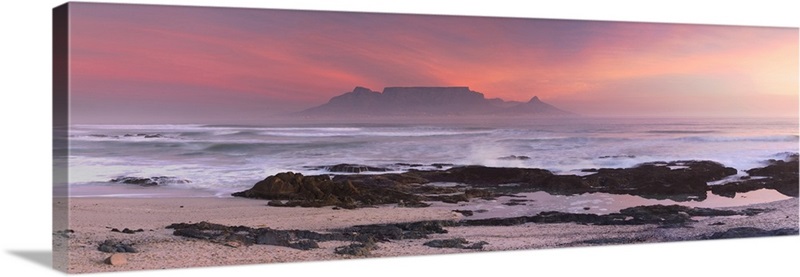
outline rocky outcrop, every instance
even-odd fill
[[[232,194],[236,196],[272,200],[268,205],[313,207],[332,206],[351,208],[384,204],[395,204],[408,207],[428,207],[427,201],[454,203],[469,201],[476,198],[493,199],[502,195],[541,191],[556,195],[570,195],[588,193],[628,194],[653,199],[670,199],[676,201],[696,201],[705,199],[709,190],[718,194],[746,191],[761,188],[775,189],[790,196],[797,196],[797,160],[789,161],[773,161],[770,166],[749,170],[752,174],[770,175],[768,178],[753,179],[726,185],[709,186],[708,182],[717,181],[736,174],[737,170],[712,161],[682,161],[645,163],[631,168],[607,168],[584,170],[593,174],[583,176],[573,175],[559,175],[543,169],[475,166],[458,166],[443,170],[421,170],[411,168],[402,173],[364,174],[304,176],[298,173],[286,172],[271,176],[257,183],[252,189]],[[382,170],[382,168],[360,165],[341,164],[333,166],[346,171],[369,170]],[[456,183],[459,185],[444,187],[434,185],[430,183]],[[522,205],[520,201],[510,201],[508,205]]]
[[[676,161],[667,163],[659,162],[642,164],[633,168],[619,169],[598,169],[596,173],[582,178],[585,183],[595,191],[617,194],[627,194],[636,195],[648,198],[681,200],[692,199],[705,199],[708,188],[707,182],[720,180],[728,176],[736,174],[738,170],[710,161]]]
[[[349,241],[354,243],[349,245],[335,248],[335,253],[345,255],[368,256],[370,251],[377,248],[376,242],[387,242],[393,240],[416,239],[425,239],[430,234],[448,233],[442,227],[447,226],[453,226],[454,222],[444,221],[420,221],[420,222],[385,224],[362,225],[320,233],[306,230],[279,230],[268,228],[253,228],[245,226],[229,226],[207,222],[193,223],[177,223],[169,225],[166,229],[174,229],[173,235],[203,240],[224,245],[241,245],[248,246],[256,244],[261,245],[270,245],[286,247],[301,250],[307,250],[319,248],[318,242],[335,241]]]
[[[375,182],[368,186],[362,183],[345,180],[334,181],[328,175],[304,176],[300,173],[286,172],[271,176],[255,184],[253,188],[232,194],[234,196],[282,201],[272,201],[269,205],[278,206],[292,206],[311,207],[334,206],[345,208],[354,208],[373,205],[386,204],[408,203],[412,205],[425,205],[421,203],[422,197],[402,191],[396,187],[397,183],[393,182],[386,182],[379,184]]]
[[[109,180],[109,182],[117,183],[130,184],[142,186],[146,187],[153,186],[158,186],[172,184],[182,184],[191,183],[189,180],[181,179],[174,177],[165,176],[147,177],[135,177],[123,176]]]
[[[363,243],[353,243],[345,246],[341,246],[334,249],[334,253],[341,255],[349,255],[353,256],[366,257],[371,255],[371,251],[377,248],[377,246],[374,242],[370,241]]]
[[[110,240],[106,240],[99,244],[98,249],[99,251],[109,253],[136,253],[139,251],[133,247],[133,243],[128,242],[124,241]]]
[[[450,248],[465,249],[482,250],[484,245],[487,245],[488,243],[484,241],[480,241],[475,243],[470,244],[466,239],[462,238],[454,238],[452,239],[448,239],[432,240],[424,243],[423,245],[428,246],[434,248]]]
[[[698,216],[710,217],[723,216],[744,215],[748,216],[770,211],[768,210],[750,209],[742,211],[712,209],[706,208],[694,208],[677,205],[651,205],[649,206],[639,206],[623,209],[619,212],[602,215],[558,212],[554,211],[542,212],[533,216],[528,216],[505,218],[497,218],[466,220],[459,222],[460,225],[471,226],[504,226],[519,225],[529,223],[572,223],[596,225],[639,225],[652,224],[664,227],[683,227],[690,223],[695,222],[691,217]]]
[[[742,180],[725,184],[711,186],[712,193],[727,197],[734,197],[736,193],[745,192],[761,189],[773,189],[787,196],[798,197],[799,176],[798,167],[798,154],[793,154],[786,160],[770,160],[768,165],[764,167],[751,169],[746,171],[752,177]]]
[[[324,234],[301,230],[277,230],[269,228],[252,228],[244,226],[228,226],[206,222],[201,222],[192,224],[186,223],[171,224],[165,228],[170,229],[174,229],[173,235],[204,240],[225,245],[243,245],[247,246],[255,244],[280,246],[303,250],[319,248],[317,241],[344,240],[350,239],[344,235]]]
[[[521,156],[513,155],[508,155],[510,156],[505,156],[497,158],[500,160],[529,160],[532,159],[528,156],[520,155]]]
[[[477,166],[454,167],[445,171],[410,171],[410,173],[432,182],[455,182],[483,188],[489,188],[499,193],[512,193],[526,191],[543,191],[553,194],[565,195],[596,192],[602,192],[616,194],[628,194],[651,198],[685,201],[692,199],[705,199],[708,188],[707,182],[723,179],[727,176],[736,174],[736,170],[711,161],[678,161],[643,164],[632,168],[616,169],[596,169],[593,174],[587,176],[565,175],[556,175],[549,171],[541,169],[517,168],[504,168]],[[518,186],[497,186],[503,184],[518,184]]]
[[[116,232],[128,234],[133,234],[139,232],[144,232],[144,230],[140,228],[141,229],[132,230],[134,229],[125,228],[122,230],[120,230],[116,228],[112,228],[111,231],[112,232]]]

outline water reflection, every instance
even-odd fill
[[[719,208],[739,206],[777,201],[792,198],[770,189],[762,189],[744,193],[738,193],[732,198],[722,197],[708,192],[706,199],[699,201],[681,201],[650,199],[629,195],[620,195],[604,193],[590,193],[570,196],[554,195],[543,192],[521,193],[514,196],[503,196],[493,200],[476,199],[468,203],[451,204],[443,203],[433,203],[433,206],[475,211],[474,215],[468,218],[475,219],[505,217],[532,216],[544,211],[556,211],[574,213],[583,213],[606,214],[618,212],[622,209],[636,206],[649,205],[679,205],[692,207],[713,208]]]

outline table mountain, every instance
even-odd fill
[[[571,115],[572,113],[565,111],[543,102],[535,96],[528,102],[505,101],[499,98],[487,99],[482,93],[471,90],[467,87],[387,87],[381,92],[374,91],[363,87],[357,87],[352,91],[332,98],[325,104],[302,111],[299,115],[310,116],[437,116],[482,115],[505,115],[509,116],[530,115],[548,116]]]

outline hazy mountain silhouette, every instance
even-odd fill
[[[572,113],[565,111],[543,102],[536,96],[527,102],[505,101],[498,98],[488,99],[480,92],[472,91],[467,87],[387,87],[381,92],[374,91],[363,87],[356,87],[353,91],[331,98],[328,103],[299,112],[298,115],[311,116],[446,116],[471,115],[506,115],[511,116],[526,115],[553,116],[572,115]]]

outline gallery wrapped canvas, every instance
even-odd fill
[[[798,234],[798,28],[789,28],[482,17],[87,3],[68,3],[53,10],[53,159],[53,240],[55,268],[73,273],[346,259],[794,235]]]

